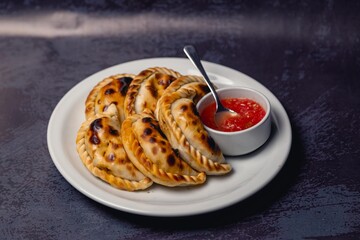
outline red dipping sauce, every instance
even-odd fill
[[[257,124],[262,120],[266,113],[262,106],[256,102],[250,99],[244,98],[229,98],[225,99],[220,100],[224,106],[240,114],[235,117],[230,117],[224,121],[221,126],[217,126],[214,121],[215,109],[216,109],[215,102],[205,107],[203,111],[200,116],[203,123],[207,126],[213,129],[221,131],[230,132],[238,131],[246,129],[251,127]]]

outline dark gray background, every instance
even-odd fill
[[[219,239],[356,239],[360,233],[359,91],[360,61],[360,1],[354,1],[140,1],[125,1],[95,0],[57,2],[24,0],[20,1],[0,1],[0,239],[185,239],[196,238]],[[74,189],[58,172],[48,153],[46,135],[48,121],[54,108],[63,95],[82,79],[104,68],[132,60],[156,57],[185,57],[181,48],[188,43],[195,44],[205,60],[217,63],[239,70],[261,82],[277,96],[288,112],[293,130],[293,142],[290,155],[283,170],[267,187],[245,201],[220,211],[198,216],[178,218],[156,218],[133,215],[108,208],[93,201]]]

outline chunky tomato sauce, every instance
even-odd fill
[[[227,119],[219,126],[216,125],[214,120],[215,108],[215,102],[206,107],[201,114],[201,119],[205,125],[216,130],[230,132],[243,130],[251,127],[257,124],[265,115],[265,110],[256,102],[250,99],[244,98],[230,98],[226,99],[222,99],[221,101],[224,106],[240,114],[234,117],[230,117]]]

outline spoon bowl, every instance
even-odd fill
[[[214,117],[215,123],[217,126],[221,126],[224,122],[224,121],[230,117],[235,117],[239,114],[234,111],[223,106],[219,97],[203,66],[202,67],[201,61],[194,46],[190,45],[186,45],[183,50],[189,59],[200,72],[201,73],[211,92],[215,100],[216,108],[215,114]]]

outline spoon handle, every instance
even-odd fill
[[[223,107],[218,96],[214,87],[204,69],[196,50],[194,46],[190,45],[186,45],[183,49],[185,53],[190,60],[202,74],[205,80],[205,81],[216,99],[215,103],[217,104],[216,109],[223,108]]]

